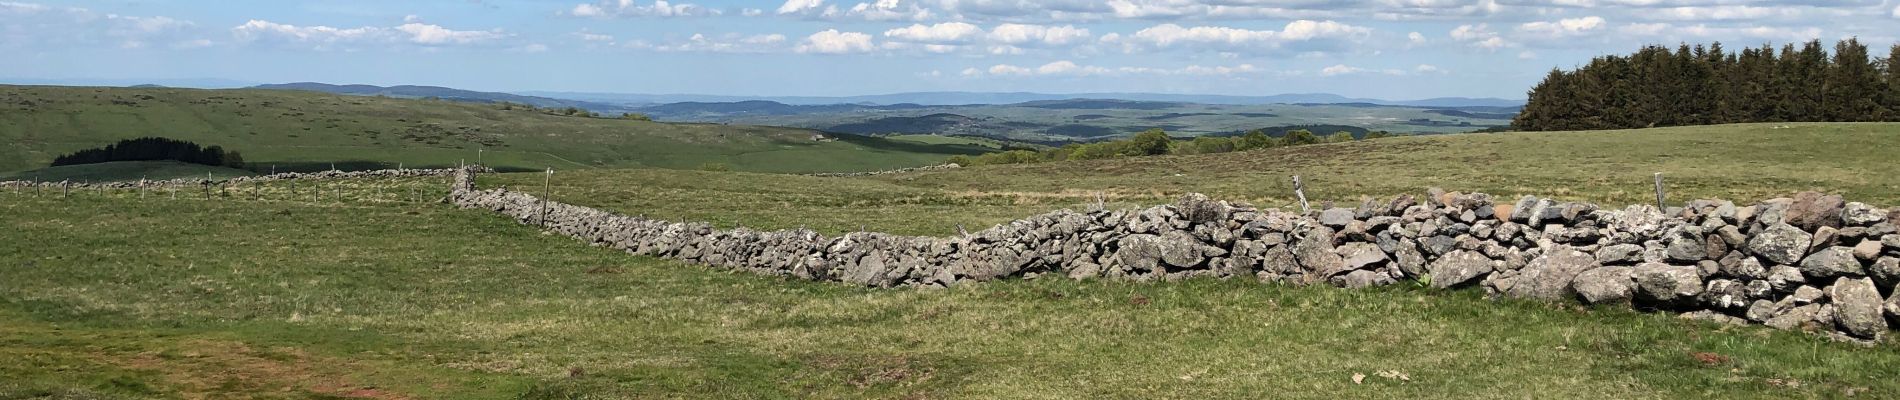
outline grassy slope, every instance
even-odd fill
[[[805,225],[832,233],[857,230],[860,225],[875,231],[931,235],[949,235],[959,223],[972,230],[1059,208],[1082,209],[1093,203],[1097,193],[1106,193],[1113,208],[1168,202],[1187,192],[1203,192],[1220,199],[1248,201],[1261,206],[1297,209],[1288,176],[1302,174],[1309,198],[1317,205],[1331,199],[1346,207],[1357,206],[1359,197],[1423,193],[1426,187],[1485,192],[1511,200],[1525,194],[1598,202],[1610,206],[1654,203],[1651,173],[1665,172],[1672,204],[1710,197],[1749,202],[1810,189],[1842,194],[1850,199],[1885,206],[1900,206],[1900,169],[1889,143],[1900,143],[1900,124],[1795,124],[1784,130],[1765,124],[1596,132],[1510,133],[1409,137],[1220,154],[991,166],[856,179],[645,171],[587,171],[555,175],[556,198],[675,220],[693,220],[771,228],[792,228]],[[541,177],[530,173],[487,177],[484,184],[539,188]]]
[[[0,150],[0,171],[20,171],[44,165],[58,154],[141,136],[163,136],[238,150],[255,164],[282,164],[283,168],[325,169],[334,161],[348,166],[449,165],[477,159],[476,148],[488,148],[483,160],[500,167],[539,168],[632,167],[695,168],[707,163],[724,163],[739,171],[800,172],[877,170],[937,163],[949,155],[984,150],[958,146],[936,146],[871,139],[813,142],[811,130],[708,124],[675,124],[556,116],[532,111],[506,110],[483,104],[333,95],[299,91],[155,89],[0,86],[0,139],[15,145]]]
[[[361,198],[437,182],[423,179],[375,190],[352,186],[349,204],[147,198],[89,193],[67,200],[1,192],[0,220],[9,226],[0,250],[0,358],[0,399],[55,394],[79,397],[324,398],[354,396],[389,398],[632,398],[655,397],[743,398],[878,397],[985,398],[1260,398],[1498,398],[1583,396],[1609,398],[1898,396],[1900,383],[1885,376],[1900,365],[1900,347],[1862,349],[1792,333],[1753,328],[1722,328],[1656,315],[1480,299],[1471,293],[1444,295],[1405,287],[1359,291],[1271,286],[1238,280],[1153,284],[1051,280],[981,284],[940,291],[874,290],[725,273],[580,245],[479,211],[405,202],[363,203]],[[1381,378],[1379,371],[1402,371],[1410,381]],[[290,198],[279,186],[264,196]]]
[[[169,161],[127,161],[52,167],[8,173],[0,173],[0,180],[34,180],[51,182],[64,180],[87,181],[135,181],[141,179],[162,180],[182,178],[204,178],[208,172],[213,178],[220,179],[238,176],[256,175],[256,173],[246,170]]]

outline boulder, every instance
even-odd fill
[[[1670,231],[1664,254],[1667,261],[1682,263],[1695,263],[1708,257],[1708,247],[1700,228],[1686,226]]]
[[[1747,244],[1747,248],[1750,252],[1775,264],[1782,265],[1791,265],[1801,261],[1812,241],[1812,235],[1792,225],[1786,224],[1773,224],[1750,238]]]
[[[1596,252],[1596,256],[1599,263],[1606,265],[1632,265],[1641,262],[1643,258],[1642,254],[1644,249],[1641,245],[1633,244],[1618,244],[1602,247]]]
[[[1873,261],[1879,257],[1884,246],[1879,242],[1871,240],[1864,240],[1852,247],[1852,254],[1858,259],[1865,261]]]
[[[1777,310],[1777,306],[1773,302],[1766,300],[1757,300],[1751,303],[1744,314],[1745,318],[1751,321],[1758,322],[1762,322],[1772,318]]]
[[[1336,280],[1335,284],[1342,287],[1354,289],[1389,285],[1397,282],[1387,274],[1375,271],[1365,270],[1355,270],[1345,275],[1333,278]]]
[[[1333,233],[1331,229],[1323,227],[1315,227],[1306,232],[1294,246],[1293,253],[1298,263],[1307,271],[1311,272],[1315,277],[1323,279],[1350,270],[1347,266],[1343,257],[1338,255],[1332,241]]]
[[[1703,292],[1704,288],[1698,268],[1691,266],[1681,266],[1656,263],[1646,263],[1635,267],[1633,276],[1637,284],[1636,296],[1638,299],[1663,305],[1683,305]]]
[[[1764,325],[1779,329],[1788,330],[1797,328],[1806,323],[1812,322],[1817,314],[1821,311],[1821,305],[1817,304],[1809,304],[1788,309],[1780,312],[1764,321]]]
[[[1505,294],[1512,297],[1546,300],[1565,300],[1578,297],[1571,284],[1579,273],[1599,267],[1594,256],[1571,247],[1559,246],[1546,252],[1521,269],[1516,282]]]
[[[1884,303],[1873,281],[1866,278],[1841,279],[1828,289],[1828,296],[1834,306],[1835,323],[1845,332],[1853,336],[1865,339],[1877,339],[1888,329],[1883,313]]]
[[[1319,218],[1319,222],[1326,226],[1334,228],[1340,228],[1355,220],[1355,214],[1351,209],[1333,208],[1321,212]]]
[[[1849,202],[1844,205],[1841,214],[1841,219],[1844,224],[1848,226],[1870,226],[1885,221],[1887,217],[1887,211],[1878,209],[1866,204],[1858,202]]]
[[[1799,264],[1802,273],[1810,277],[1819,278],[1829,278],[1853,276],[1865,276],[1865,271],[1859,261],[1853,254],[1853,248],[1835,246],[1824,249],[1809,256]]]
[[[1575,277],[1572,286],[1584,302],[1589,304],[1628,303],[1632,297],[1635,287],[1635,283],[1633,279],[1633,269],[1629,267],[1611,266],[1592,269],[1582,272]]]
[[[1476,251],[1458,250],[1448,254],[1431,263],[1427,268],[1431,278],[1432,286],[1439,289],[1461,286],[1487,274],[1494,270],[1494,262]]]
[[[1806,278],[1801,274],[1800,270],[1789,266],[1776,266],[1768,269],[1768,275],[1766,279],[1774,290],[1780,292],[1790,292],[1796,290],[1796,288],[1806,283]]]
[[[1337,252],[1345,259],[1346,269],[1370,269],[1384,264],[1389,260],[1388,256],[1374,244],[1362,242],[1351,242],[1338,247]]]
[[[1875,278],[1877,282],[1887,286],[1892,286],[1896,284],[1900,284],[1900,258],[1892,257],[1881,257],[1874,261],[1867,270],[1871,276]],[[1899,289],[1894,292],[1900,292]]]
[[[1837,195],[1827,195],[1812,191],[1798,193],[1788,207],[1784,215],[1786,223],[1811,231],[1816,230],[1824,226],[1838,228],[1842,226],[1842,212],[1845,205],[1841,197]]]

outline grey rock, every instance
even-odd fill
[[[1520,198],[1513,208],[1512,214],[1509,217],[1509,221],[1519,223],[1524,223],[1528,222],[1533,208],[1535,207],[1539,200],[1537,197],[1527,195]]]
[[[1633,269],[1629,267],[1609,266],[1584,271],[1576,276],[1573,283],[1573,288],[1584,302],[1590,304],[1623,303],[1629,302],[1634,292],[1635,284],[1633,277]]]
[[[1431,263],[1428,267],[1432,286],[1439,289],[1461,286],[1487,274],[1494,270],[1493,261],[1476,252],[1460,250],[1450,253]]]
[[[1386,254],[1375,245],[1371,243],[1359,242],[1351,242],[1338,247],[1337,252],[1344,258],[1347,269],[1369,269],[1385,264],[1389,259]]]
[[[1788,330],[1800,327],[1801,325],[1812,322],[1820,311],[1821,306],[1817,304],[1808,304],[1783,311],[1765,321],[1764,325],[1779,329]]]
[[[1812,235],[1794,226],[1786,224],[1775,224],[1757,233],[1749,239],[1747,247],[1750,252],[1776,264],[1785,265],[1791,265],[1801,261],[1812,241]]]
[[[1873,281],[1865,278],[1857,279],[1841,279],[1828,289],[1828,294],[1834,306],[1835,323],[1844,331],[1851,335],[1866,339],[1877,339],[1888,329],[1883,314],[1883,301]]]
[[[1747,325],[1747,321],[1741,318],[1731,316],[1710,310],[1698,310],[1680,314],[1679,318],[1690,320],[1701,321],[1719,324],[1732,325]]]
[[[1308,271],[1312,272],[1315,277],[1324,278],[1350,270],[1347,266],[1343,257],[1338,255],[1332,242],[1333,230],[1323,227],[1315,227],[1307,232],[1294,247],[1293,253],[1298,263]]]
[[[1419,277],[1424,276],[1427,272],[1425,267],[1426,263],[1424,256],[1410,240],[1400,242],[1398,246],[1394,249],[1393,255],[1397,265],[1402,273],[1410,277]]]
[[[1853,248],[1836,246],[1824,249],[1809,256],[1800,263],[1801,272],[1809,277],[1820,278],[1830,278],[1852,276],[1865,276],[1865,271],[1860,263],[1853,254]]]
[[[1728,264],[1723,264],[1720,272],[1722,275],[1739,278],[1754,279],[1764,279],[1768,277],[1768,269],[1753,257],[1744,257],[1738,257],[1739,261],[1732,265]]]
[[[1820,289],[1810,286],[1803,285],[1797,288],[1787,299],[1794,304],[1799,305],[1808,304],[1817,302],[1825,296],[1825,292]]]
[[[1747,238],[1736,226],[1730,225],[1718,228],[1716,232],[1723,240],[1727,244],[1733,248],[1740,248],[1746,244]]]
[[[1667,261],[1682,263],[1693,263],[1708,258],[1708,245],[1705,241],[1700,228],[1684,226],[1672,231],[1669,236],[1665,249],[1665,256]]]
[[[1720,309],[1739,309],[1748,305],[1752,299],[1747,295],[1745,285],[1738,281],[1726,279],[1713,279],[1707,281],[1703,292],[1700,296],[1703,304]]]
[[[1447,236],[1432,236],[1426,238],[1421,241],[1421,248],[1428,254],[1442,256],[1455,249],[1457,245],[1457,239]]]
[[[1767,280],[1774,289],[1779,292],[1790,292],[1796,290],[1796,288],[1806,283],[1806,279],[1797,268],[1786,266],[1776,266],[1769,269]]]
[[[1642,255],[1644,248],[1636,244],[1619,244],[1603,247],[1596,252],[1597,262],[1607,265],[1623,265],[1634,264],[1642,261]]]
[[[1866,204],[1858,202],[1848,202],[1843,207],[1840,217],[1843,223],[1849,226],[1870,226],[1885,221],[1886,217],[1887,211],[1878,209]]]
[[[1777,308],[1773,302],[1766,300],[1757,300],[1751,303],[1744,314],[1745,318],[1751,321],[1758,322],[1763,322],[1774,316]]]
[[[1571,285],[1576,276],[1585,271],[1599,267],[1594,256],[1567,246],[1559,246],[1534,259],[1520,271],[1517,283],[1504,293],[1511,297],[1547,300],[1565,300],[1578,297]]]
[[[1852,254],[1858,259],[1864,261],[1872,261],[1878,258],[1882,251],[1883,246],[1878,241],[1865,240],[1852,247]]]
[[[1842,225],[1841,215],[1845,205],[1840,195],[1827,195],[1815,192],[1803,192],[1797,194],[1787,210],[1786,215],[1787,223],[1810,230],[1815,230],[1824,226],[1838,228]]]
[[[1368,270],[1355,270],[1341,277],[1335,277],[1338,281],[1336,284],[1342,287],[1353,289],[1389,285],[1397,282],[1387,274]]]
[[[1817,228],[1813,234],[1812,240],[1807,251],[1811,254],[1824,248],[1835,246],[1838,242],[1838,230],[1833,227],[1823,227]]]
[[[1329,227],[1338,228],[1343,227],[1354,220],[1355,216],[1353,210],[1338,208],[1333,208],[1321,212],[1319,217],[1320,223]]]
[[[1877,282],[1887,286],[1893,286],[1900,283],[1900,258],[1892,257],[1881,257],[1874,261],[1868,269],[1869,274],[1876,279]]]
[[[1636,295],[1638,299],[1663,304],[1680,305],[1692,300],[1705,289],[1697,267],[1671,265],[1656,263],[1646,263],[1635,267],[1634,274],[1638,289]]]

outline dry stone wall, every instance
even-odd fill
[[[961,168],[961,164],[951,163],[929,166],[896,169],[892,170],[865,172],[821,173],[806,174],[807,176],[826,177],[855,177],[872,176],[929,171],[940,171]]]
[[[475,189],[472,173],[460,173],[448,201],[462,207],[494,211],[557,233],[630,252],[770,275],[880,287],[937,287],[1014,277],[1062,276],[1067,278],[1160,281],[1207,277],[1359,288],[1415,281],[1437,288],[1476,288],[1499,297],[1623,305],[1725,323],[1813,329],[1840,338],[1878,341],[1900,322],[1900,234],[1894,225],[1900,214],[1812,192],[1746,206],[1718,200],[1698,200],[1668,211],[1641,205],[1616,209],[1528,196],[1504,202],[1482,193],[1432,193],[1383,201],[1366,200],[1357,208],[1333,208],[1306,215],[1188,195],[1173,204],[1134,210],[1056,211],[953,237],[914,237],[862,231],[831,238],[808,230],[717,229],[705,223],[659,221],[549,201],[513,191]]]
[[[238,184],[295,180],[330,179],[429,177],[452,176],[459,170],[454,168],[442,169],[395,169],[352,171],[338,171],[334,170],[308,173],[289,172],[258,176],[243,176],[220,180],[186,178],[163,180],[100,182],[48,181],[0,181],[0,188],[32,188],[36,187],[53,188],[92,189],[96,188],[121,189],[164,187],[194,187],[217,183]],[[474,172],[491,172],[494,170],[484,167],[469,167]]]

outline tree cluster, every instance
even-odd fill
[[[241,154],[235,151],[226,151],[218,146],[204,147],[192,142],[158,137],[146,137],[125,140],[98,148],[81,150],[55,158],[51,166],[59,166],[102,163],[120,161],[161,161],[166,160],[205,165],[241,168],[245,165]]]
[[[1886,58],[1873,58],[1865,45],[1852,38],[1837,42],[1831,54],[1818,39],[1800,45],[1786,44],[1778,51],[1770,45],[1730,52],[1717,43],[1708,46],[1684,44],[1673,50],[1660,46],[1648,46],[1632,54],[1597,57],[1574,71],[1554,70],[1529,92],[1529,102],[1513,122],[1514,129],[1535,131],[1616,129],[1753,122],[1855,121],[1900,121],[1900,45],[1895,45]]]
[[[1128,139],[1089,143],[1079,143],[1041,150],[1011,150],[972,157],[959,155],[951,157],[948,162],[966,166],[1000,164],[1016,164],[1071,160],[1084,160],[1176,154],[1210,154],[1312,144],[1342,142],[1396,136],[1383,131],[1367,132],[1363,138],[1356,137],[1350,132],[1342,131],[1322,137],[1304,129],[1290,130],[1280,137],[1270,136],[1266,130],[1254,130],[1240,136],[1230,137],[1202,136],[1187,140],[1176,140],[1160,129],[1150,129]]]

